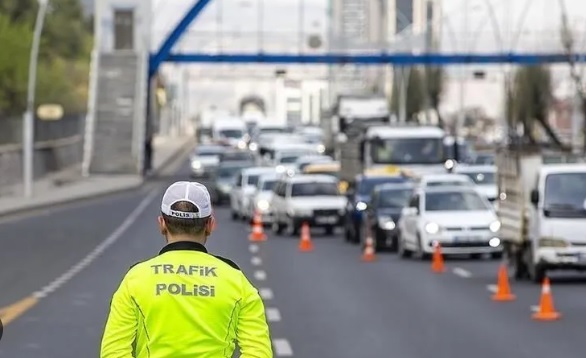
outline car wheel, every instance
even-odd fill
[[[402,258],[408,258],[412,256],[412,252],[408,249],[406,248],[404,240],[402,236],[403,235],[399,235],[397,242],[397,249],[398,255]]]
[[[237,220],[238,218],[238,214],[234,211],[232,209],[231,214],[231,219],[233,220]]]
[[[491,259],[495,260],[502,259],[503,255],[503,253],[501,252],[494,252],[490,254],[491,258]]]
[[[275,234],[279,235],[282,234],[284,228],[282,224],[277,221],[275,217],[275,221],[272,224],[272,230]]]
[[[334,233],[334,227],[332,226],[327,226],[325,229],[325,234],[328,236],[332,236]]]
[[[418,242],[418,249],[417,256],[420,260],[425,261],[429,260],[431,257],[431,255],[423,250],[423,245],[421,237],[418,234],[417,238]]]

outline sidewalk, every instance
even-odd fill
[[[35,210],[57,204],[75,201],[128,190],[140,187],[145,180],[139,175],[119,175],[115,176],[101,175],[91,176],[87,178],[82,177],[80,168],[76,167],[52,175],[39,181],[35,182],[33,198],[22,198],[22,185],[10,188],[0,192],[0,216],[16,214],[28,210]],[[191,136],[186,138],[155,138],[153,145],[154,149],[153,167],[154,175],[163,170],[183,153],[191,148],[195,142]]]

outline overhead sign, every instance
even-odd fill
[[[53,121],[60,120],[64,114],[64,110],[62,106],[57,104],[45,104],[39,106],[37,110],[37,115],[39,119],[49,121]]]

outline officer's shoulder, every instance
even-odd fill
[[[141,267],[148,263],[149,262],[154,259],[154,258],[155,257],[144,260],[143,260],[136,262],[129,267],[127,273],[127,274],[141,269]]]
[[[214,257],[222,261],[230,266],[235,269],[239,271],[241,271],[240,267],[234,262],[231,260],[221,256],[217,255],[211,255]]]

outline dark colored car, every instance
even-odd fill
[[[209,186],[210,194],[214,202],[214,204],[221,205],[229,200],[230,193],[235,183],[236,178],[243,169],[250,167],[250,163],[244,161],[228,162],[221,162],[213,174],[211,182]]]
[[[402,176],[372,176],[360,175],[356,178],[354,187],[347,190],[348,202],[345,213],[344,224],[345,241],[356,243],[360,243],[360,234],[362,223],[363,212],[367,209],[371,193],[375,186],[387,183],[403,183],[409,181],[409,178]]]
[[[495,156],[497,156],[493,153],[487,152],[476,152],[471,160],[471,164],[476,165],[495,165]]]
[[[369,230],[375,242],[375,250],[380,251],[388,249],[396,252],[399,235],[397,224],[400,218],[402,210],[407,204],[413,193],[414,187],[414,183],[405,183],[377,185],[372,192],[370,204],[364,217],[363,224],[365,229],[363,233]],[[362,235],[361,241],[364,245],[366,235]]]

